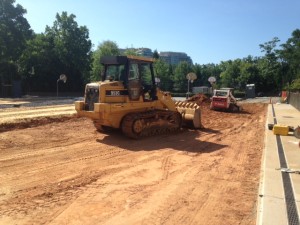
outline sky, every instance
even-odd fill
[[[201,64],[213,63],[217,64],[223,61],[232,60],[249,56],[263,56],[259,45],[269,41],[276,37],[280,39],[281,43],[285,43],[295,29],[300,29],[300,0],[184,0],[76,0],[15,0],[16,4],[22,5],[28,12],[24,16],[28,21],[35,33],[43,33],[47,25],[52,27],[56,14],[65,11],[76,16],[76,21],[79,26],[86,26],[89,30],[89,35],[95,50],[103,41],[112,40],[121,48],[136,48],[145,47],[159,52],[164,51],[183,52],[190,56],[194,63]]]

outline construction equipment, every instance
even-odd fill
[[[237,112],[241,111],[241,107],[237,104],[237,100],[235,98],[232,93],[232,89],[228,88],[227,89],[225,88],[226,89],[214,90],[214,95],[212,96],[212,100],[210,105],[210,109],[215,110],[220,110],[233,112]]]
[[[133,56],[104,56],[100,61],[104,68],[101,81],[87,84],[85,90],[84,101],[75,101],[75,108],[78,115],[92,119],[97,130],[101,132],[105,132],[112,128],[120,129],[127,136],[131,138],[137,139],[144,136],[154,135],[153,134],[179,130],[184,125],[189,125],[196,129],[202,127],[200,109],[196,103],[182,102],[177,102],[172,99],[170,93],[161,91],[156,85],[153,70],[153,64],[154,60],[149,58]]]

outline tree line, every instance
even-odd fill
[[[0,9],[0,87],[21,79],[25,92],[38,91],[52,92],[56,90],[57,81],[60,74],[66,74],[68,79],[64,87],[64,91],[83,91],[84,85],[88,82],[100,80],[101,69],[100,58],[104,55],[135,55],[136,53],[131,49],[121,53],[116,42],[108,40],[101,42],[93,52],[92,43],[89,37],[89,31],[87,27],[78,25],[75,15],[64,12],[57,14],[52,26],[46,26],[45,31],[38,34],[34,33],[25,17],[26,11],[21,5],[15,4],[15,0],[1,0]],[[152,57],[156,59],[154,67],[155,73],[160,80],[160,88],[166,91],[186,93],[188,84],[186,76],[190,71],[198,75],[192,86],[211,86],[207,79],[212,76],[216,78],[216,87],[231,87],[241,90],[245,89],[246,84],[255,84],[257,92],[273,94],[285,89],[300,90],[300,30],[296,29],[292,33],[290,38],[283,44],[279,45],[280,40],[276,37],[269,41],[264,43],[259,46],[264,55],[260,57],[250,56],[240,59],[223,61],[218,64],[190,64],[186,62],[181,62],[177,65],[170,65],[160,59],[156,49]]]

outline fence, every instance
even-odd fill
[[[299,110],[300,112],[300,92],[295,93],[291,92],[289,96],[289,103]]]

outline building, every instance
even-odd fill
[[[211,94],[213,93],[212,88],[213,87],[203,86],[200,86],[196,87],[192,87],[192,93],[195,94],[200,94],[198,93],[203,94]]]
[[[178,52],[161,52],[159,53],[160,59],[161,59],[170,64],[174,65],[178,65],[180,62],[185,61],[189,63],[189,64],[193,64],[192,60],[191,59],[186,53]]]
[[[173,65],[177,65],[181,62],[184,61],[190,63],[188,64],[193,64],[192,60],[186,53],[178,52],[173,52],[169,51],[167,52],[160,52],[159,55],[160,59],[161,59],[168,63]],[[144,48],[133,48],[119,49],[121,53],[121,54],[125,54],[126,50],[127,52],[129,51],[134,53],[140,56],[152,58],[153,56],[153,52],[151,49],[142,47]]]
[[[153,57],[153,53],[151,49],[147,48],[138,48],[137,50],[136,48],[136,53],[140,56],[148,57],[151,58]]]
[[[141,56],[151,58],[153,57],[153,53],[151,49],[147,48],[128,48],[124,49],[119,49],[121,54],[126,54],[124,53],[128,51],[133,52],[139,56]]]

